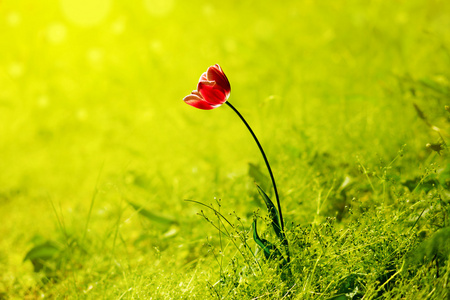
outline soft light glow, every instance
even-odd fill
[[[87,58],[90,63],[94,65],[96,65],[100,64],[103,58],[103,53],[101,49],[95,48],[91,48],[87,53]]]
[[[15,26],[19,25],[21,21],[21,17],[18,13],[14,12],[11,12],[7,17],[7,22],[9,25],[14,27]]]
[[[120,18],[111,24],[111,29],[113,33],[118,35],[123,33],[125,30],[126,26],[126,22],[124,18]]]
[[[163,16],[169,13],[170,13],[173,8],[174,4],[174,0],[144,0],[144,5],[150,14],[157,16]]]
[[[24,70],[23,66],[22,64],[18,62],[13,62],[15,63],[11,63],[9,67],[9,73],[12,78],[17,78],[21,76],[23,74]]]
[[[49,41],[50,42],[54,44],[58,44],[63,42],[66,39],[67,33],[66,27],[62,24],[58,23],[54,23],[49,26],[47,32],[47,37]]]
[[[102,21],[106,17],[110,10],[111,6],[111,0],[61,0],[61,7],[63,12],[67,19],[77,25],[82,26],[91,26],[96,25]]]

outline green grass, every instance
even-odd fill
[[[114,1],[101,19],[102,5],[93,16],[65,5],[74,1],[0,1],[0,299],[100,299],[389,299],[450,299],[448,257],[450,174],[448,155],[450,113],[443,108],[450,103],[450,4],[446,1],[287,1],[281,5],[271,1]],[[252,239],[251,226],[255,213],[258,219],[260,237],[275,241],[263,201],[258,197],[255,181],[272,197],[268,176],[257,148],[243,124],[226,105],[211,111],[199,111],[183,103],[182,98],[193,90],[202,71],[219,62],[232,84],[230,101],[246,117],[266,151],[278,185],[291,253],[290,273],[267,261]],[[208,208],[185,199],[201,202],[221,212],[229,224]],[[443,145],[439,153],[425,146],[429,143]]]

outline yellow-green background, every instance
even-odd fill
[[[284,198],[285,218],[290,221],[308,221],[311,210],[309,185],[317,171],[343,177],[339,163],[316,170],[306,162],[317,160],[344,161],[354,167],[359,159],[375,164],[379,159],[390,161],[404,144],[421,159],[428,154],[424,144],[436,141],[436,136],[429,133],[417,134],[418,129],[426,131],[417,117],[406,82],[427,78],[448,86],[450,27],[450,1],[392,1],[196,1],[166,0],[124,1],[102,0],[20,1],[1,0],[0,8],[0,292],[20,297],[39,289],[30,262],[21,262],[36,237],[45,240],[62,240],[58,219],[72,236],[82,236],[88,218],[89,206],[93,205],[87,236],[97,248],[99,258],[86,261],[83,271],[104,264],[107,271],[111,261],[127,262],[130,269],[143,269],[153,274],[179,274],[179,268],[202,254],[189,245],[203,242],[207,232],[213,232],[196,214],[200,208],[182,200],[190,198],[207,203],[221,197],[230,211],[236,210],[250,227],[251,214],[258,206],[249,200],[253,189],[252,179],[247,176],[248,162],[263,166],[256,147],[238,118],[226,106],[210,111],[201,111],[184,104],[181,99],[195,88],[200,75],[212,64],[220,64],[231,82],[231,101],[252,125],[267,152]],[[142,221],[125,200],[137,202],[154,211],[190,224],[177,230],[175,239],[159,241],[161,230]],[[69,277],[57,293],[79,293],[93,283],[88,275],[79,275],[82,279]],[[132,244],[145,231],[156,232],[147,244]],[[423,98],[426,113],[435,113],[437,108]],[[127,290],[127,281],[119,276],[118,292]],[[196,277],[177,275],[179,283]],[[120,244],[113,239],[117,227],[121,240]],[[72,281],[80,283],[81,288],[73,288]],[[200,273],[212,270],[199,266]],[[158,258],[166,265],[158,267]],[[421,161],[411,161],[415,168]]]

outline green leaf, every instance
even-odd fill
[[[423,86],[424,86],[438,93],[445,95],[450,95],[450,90],[449,86],[445,86],[444,84],[440,83],[433,79],[429,78],[425,78],[419,81]]]
[[[23,261],[30,260],[34,267],[34,272],[39,272],[44,267],[44,263],[52,259],[61,252],[60,247],[55,243],[51,241],[47,241],[35,246],[30,250],[27,253]]]
[[[450,164],[447,164],[446,168],[439,174],[439,180],[442,187],[448,190],[450,190]]]
[[[339,280],[337,288],[338,289],[337,294],[327,299],[328,300],[343,300],[360,299],[363,297],[362,290],[362,276],[357,274],[350,274],[340,280]]]
[[[349,300],[353,299],[345,294],[340,294],[338,295],[332,296],[331,298],[327,298],[327,300]]]
[[[409,267],[415,265],[421,265],[426,264],[433,260],[437,260],[438,264],[443,264],[447,260],[450,255],[450,227],[446,227],[437,231],[428,239],[424,241],[415,249],[408,254],[407,265]]]
[[[436,179],[434,175],[430,176],[428,176],[426,180],[423,180],[419,177],[415,177],[417,178],[407,180],[401,184],[408,188],[410,192],[412,192],[416,190],[419,191],[423,191],[426,193],[434,189],[440,185],[440,182]]]
[[[266,258],[267,259],[277,257],[282,257],[281,253],[277,247],[269,242],[269,241],[260,238],[257,232],[257,222],[256,217],[253,222],[253,238],[257,244],[259,246],[260,246],[263,251]]]
[[[269,177],[264,174],[261,170],[259,166],[252,163],[248,163],[248,175],[264,189],[268,189],[270,186],[271,182]]]
[[[285,238],[284,234],[281,229],[281,225],[280,223],[278,211],[271,200],[267,195],[260,187],[260,186],[256,185],[257,188],[259,193],[263,199],[267,207],[269,215],[272,221],[272,225],[276,234],[280,240],[282,242]]]
[[[47,241],[34,247],[27,253],[24,259],[24,261],[28,260],[32,260],[39,259],[46,260],[51,258],[56,254],[60,252],[60,249],[57,244],[51,241]]]
[[[156,213],[150,211],[137,204],[130,201],[127,202],[141,215],[151,221],[154,222],[159,225],[166,227],[176,224],[178,224],[177,220],[173,219],[173,218]]]

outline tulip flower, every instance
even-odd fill
[[[225,74],[219,65],[217,64],[209,67],[201,76],[197,85],[197,89],[183,99],[185,103],[199,109],[210,110],[218,107],[225,103],[236,113],[248,129],[257,145],[262,155],[272,181],[272,185],[277,202],[278,211],[273,205],[268,196],[263,192],[260,194],[263,196],[274,223],[274,227],[277,234],[286,248],[287,254],[287,261],[290,262],[289,253],[288,242],[284,233],[284,224],[280,201],[274,177],[270,165],[263,149],[259,141],[251,128],[244,118],[239,112],[228,100],[231,91],[230,84]]]
[[[197,85],[197,89],[183,99],[187,104],[200,109],[206,110],[210,110],[218,107],[225,103],[228,99],[231,91],[230,84],[226,76],[221,68],[218,64],[216,64],[208,68],[207,71],[202,74]]]
[[[239,116],[251,134],[257,145],[262,155],[271,178],[274,191],[277,200],[281,229],[284,230],[284,224],[281,210],[281,206],[275,181],[270,165],[263,149],[259,141],[250,126],[245,119],[233,105],[228,100],[231,91],[230,84],[225,74],[219,65],[217,64],[209,67],[200,77],[197,87],[197,89],[183,99],[187,104],[200,109],[206,110],[210,110],[218,107],[225,103]]]

